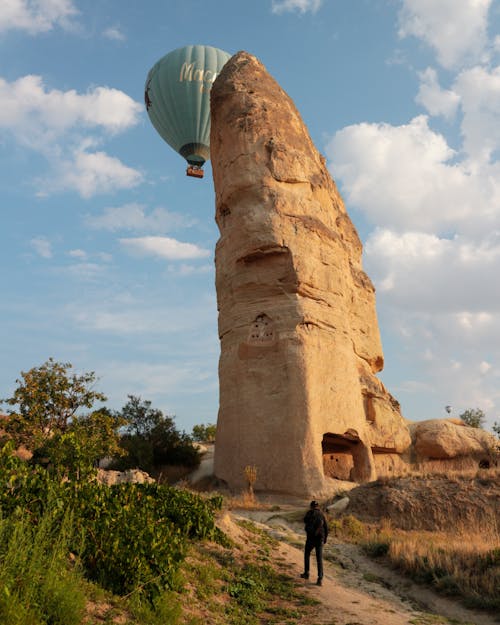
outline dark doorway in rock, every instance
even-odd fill
[[[346,432],[344,435],[325,433],[322,440],[322,451],[324,475],[335,479],[344,480],[352,480],[353,471],[355,468],[355,459],[357,455],[356,451],[360,443],[356,433]]]

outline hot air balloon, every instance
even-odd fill
[[[145,87],[145,102],[147,111],[152,124],[163,139],[188,162],[187,175],[203,178],[203,165],[209,157],[210,121],[210,89],[216,77],[231,55],[217,48],[201,45],[191,45],[174,50],[163,57],[152,67],[148,74]]]

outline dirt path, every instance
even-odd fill
[[[330,540],[325,549],[325,574],[322,587],[316,586],[314,576],[308,581],[300,581],[311,596],[320,601],[313,621],[299,621],[300,625],[444,625],[448,623],[464,625],[499,625],[494,617],[464,609],[457,603],[444,598],[401,577],[392,571],[363,556],[354,545],[334,544]],[[239,510],[232,513],[234,519],[243,518],[251,520],[280,541],[276,557],[286,563],[290,571],[297,571],[297,578],[303,569],[303,555],[302,548],[304,537],[300,525],[292,523],[270,512]],[[314,574],[315,559],[312,555],[311,570]]]

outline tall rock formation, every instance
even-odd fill
[[[215,255],[221,353],[219,367],[220,397],[215,456],[215,474],[234,489],[245,486],[244,467],[251,464],[257,467],[256,489],[308,496],[328,494],[334,478],[364,481],[376,478],[378,465],[388,471],[411,441],[398,404],[375,375],[384,365],[376,313],[374,288],[361,266],[362,245],[322,157],[316,149],[292,101],[255,57],[243,51],[230,58],[211,90],[211,153],[216,195],[216,219],[220,232]]]

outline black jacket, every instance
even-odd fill
[[[307,511],[307,512],[304,518],[305,529],[308,539],[314,539],[320,537],[322,538],[323,542],[326,542],[328,535],[328,525],[325,516],[318,508],[314,508]]]

